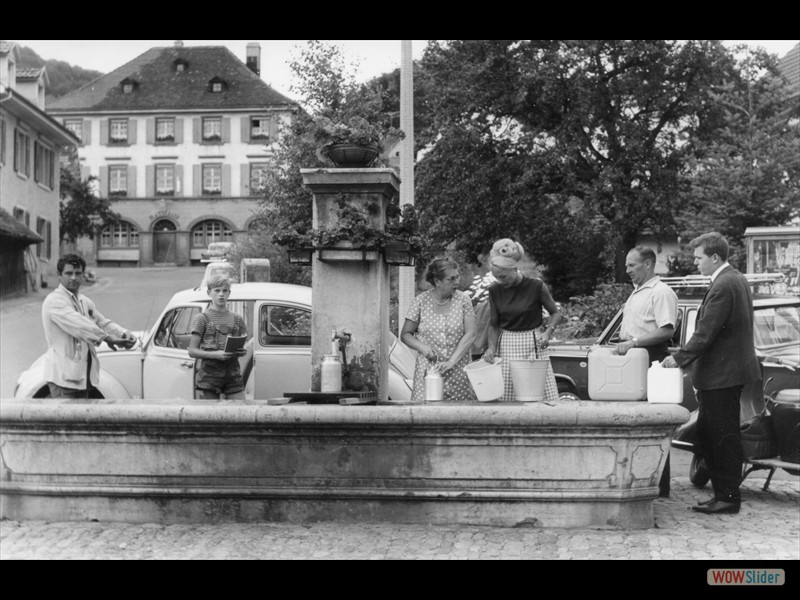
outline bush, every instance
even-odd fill
[[[633,288],[631,284],[600,284],[594,294],[572,297],[569,302],[562,306],[563,321],[556,331],[557,338],[566,340],[599,336],[628,298]]]

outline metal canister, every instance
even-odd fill
[[[321,392],[338,392],[342,391],[342,364],[337,354],[323,355],[321,366]]]
[[[428,368],[425,378],[425,401],[428,402],[443,401],[443,379],[440,372],[434,365]]]

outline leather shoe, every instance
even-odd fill
[[[740,509],[740,503],[736,502],[728,502],[720,500],[715,500],[710,503],[703,505],[699,505],[691,507],[693,511],[708,514],[737,514]]]
[[[704,501],[700,502],[697,503],[697,506],[701,506],[708,505],[712,504],[716,499],[713,497],[710,498]]]

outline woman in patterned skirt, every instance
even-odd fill
[[[474,311],[468,294],[456,289],[460,276],[457,263],[450,258],[436,258],[428,265],[425,278],[433,287],[415,297],[410,306],[400,337],[405,344],[418,352],[413,385],[412,402],[421,403],[425,400],[425,377],[427,370],[435,365],[443,377],[443,400],[453,402],[478,401],[463,369],[471,359],[470,350],[476,331]]]
[[[483,356],[486,361],[492,363],[496,355],[503,358],[502,367],[504,382],[504,394],[499,400],[510,401],[515,399],[509,361],[513,359],[549,358],[548,345],[553,331],[562,317],[546,285],[542,280],[522,275],[517,266],[525,252],[519,243],[507,238],[499,240],[493,245],[490,256],[491,272],[498,281],[488,288],[490,307],[490,322],[488,336],[488,347]],[[548,365],[544,401],[558,401],[558,392],[552,365]],[[551,315],[545,332],[537,335],[536,330],[543,324],[542,307]]]

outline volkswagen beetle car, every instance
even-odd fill
[[[800,377],[797,368],[800,362],[800,297],[791,295],[777,295],[769,293],[769,282],[762,282],[756,278],[751,278],[751,284],[756,288],[753,296],[754,308],[754,340],[765,381],[771,378],[771,389],[775,391],[783,389],[800,387]],[[597,345],[608,346],[618,343],[622,314],[621,308],[599,337],[576,340],[566,342],[550,341],[550,356],[561,399],[588,400],[588,352]],[[684,278],[663,278],[678,294],[678,322],[670,344],[670,351],[674,352],[691,337],[694,331],[697,312],[708,285],[708,278],[691,276]],[[691,411],[697,407],[690,371],[686,369],[684,376],[683,406]],[[748,396],[756,400],[753,404],[758,405],[762,395],[762,382],[754,382],[743,389],[743,401]]]
[[[244,317],[250,337],[246,345],[247,354],[240,359],[248,399],[265,399],[283,397],[285,393],[311,390],[311,287],[290,284],[259,282],[233,283],[228,303],[228,308]],[[100,355],[100,380],[98,389],[103,398],[147,400],[189,400],[194,398],[195,359],[189,357],[188,349],[194,317],[209,305],[210,299],[204,289],[195,288],[178,292],[170,300],[151,329],[137,334],[139,341],[133,349],[113,352],[103,343],[98,349]],[[388,388],[389,399],[396,402],[407,402],[411,399],[415,353],[390,333]],[[18,399],[49,397],[49,390],[43,375],[43,354],[18,379],[14,397]]]

